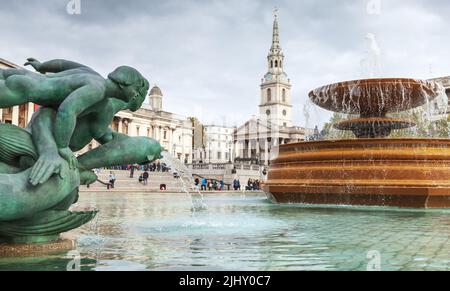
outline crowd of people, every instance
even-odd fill
[[[156,162],[151,164],[141,165],[130,165],[110,167],[105,168],[110,171],[108,175],[108,184],[109,182],[108,188],[112,189],[115,187],[116,177],[114,171],[129,171],[130,175],[128,177],[133,178],[136,171],[142,171],[138,178],[138,182],[148,186],[148,180],[151,172],[169,172],[170,168],[169,169],[165,163]],[[99,174],[105,169],[100,169],[94,169],[95,174]]]
[[[201,178],[197,177],[194,179],[194,183],[197,189],[201,191],[221,191],[226,190],[225,187],[226,186],[223,180],[211,179]]]
[[[144,165],[130,165],[126,166],[126,170],[130,171],[130,178],[134,178],[134,173],[137,169],[143,172],[169,172],[170,168],[164,163],[156,162],[157,163],[153,163]]]
[[[196,188],[201,191],[223,191],[227,190],[242,191],[257,191],[261,190],[261,182],[257,179],[248,179],[246,184],[242,185],[238,177],[234,179],[231,185],[225,183],[223,179],[209,179],[201,177],[195,177],[194,182]],[[135,172],[140,170],[138,181],[144,185],[148,185],[148,181],[150,176],[150,172],[158,172],[162,173],[171,171],[170,169],[166,164],[157,162],[145,165],[131,165],[113,168],[109,168],[110,172],[108,176],[108,180],[110,188],[114,188],[116,180],[116,174],[111,170],[129,170],[129,178],[134,178]],[[102,169],[95,169],[96,174],[100,173]],[[174,172],[174,178],[179,178],[178,174]]]
[[[247,183],[246,190],[251,191],[257,191],[261,190],[261,184],[260,180],[257,180],[249,179]]]

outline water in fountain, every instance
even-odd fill
[[[359,138],[380,138],[389,136],[392,130],[406,129],[412,127],[417,123],[422,124],[424,120],[437,119],[440,108],[445,108],[448,101],[443,86],[432,81],[423,81],[412,79],[390,78],[392,79],[371,79],[343,82],[322,87],[310,92],[310,99],[320,107],[343,114],[360,115],[355,119],[341,122],[335,125],[336,129],[352,131]],[[422,114],[413,119],[407,114],[417,107]],[[402,112],[408,112],[401,114],[408,119],[392,117]]]
[[[162,155],[163,157],[161,161],[166,164],[172,174],[178,174],[180,180],[182,184],[183,190],[187,195],[191,202],[191,210],[194,212],[207,209],[207,207],[204,201],[204,197],[200,190],[194,183],[193,175],[192,171],[185,166],[181,161],[172,156],[167,152],[163,152]]]

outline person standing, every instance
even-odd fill
[[[115,185],[116,177],[114,173],[115,172],[110,171],[109,178],[109,182],[111,186],[111,188],[115,188]]]
[[[134,173],[135,169],[134,165],[130,165],[130,178],[133,178],[134,177]]]
[[[237,179],[234,179],[233,183],[233,187],[235,191],[236,191],[240,190],[241,187],[239,179],[235,178]]]
[[[161,165],[159,161],[158,162],[156,168],[158,173],[159,172],[161,171]]]
[[[208,183],[208,191],[212,191],[213,185],[213,183],[211,179]]]
[[[202,191],[206,191],[207,187],[207,179],[205,178],[202,179],[201,189]]]
[[[199,186],[200,182],[198,177],[196,177],[194,181],[195,187],[198,191],[199,190]]]
[[[148,171],[145,171],[143,174],[143,181],[144,185],[147,185],[148,183],[149,174]]]

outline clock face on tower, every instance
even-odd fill
[[[265,80],[268,81],[272,81],[273,79],[273,75],[270,73],[269,73],[265,75]]]

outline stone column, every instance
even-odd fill
[[[185,139],[184,129],[182,129],[181,135],[181,139],[182,155],[182,160],[184,163],[184,161],[186,157]],[[188,157],[188,161],[189,163],[189,159]]]
[[[3,109],[0,109],[0,123],[4,122],[3,121]]]
[[[13,107],[12,116],[12,124],[18,126],[19,124],[19,106],[15,106]]]
[[[257,139],[256,142],[256,153],[257,155],[260,154],[261,151],[260,150],[261,146],[260,139]]]
[[[118,125],[118,131],[119,133],[123,133],[123,122],[122,118],[119,118]]]
[[[269,143],[267,137],[265,140],[264,149],[264,153],[265,157],[264,158],[264,162],[266,166],[269,164]]]
[[[34,113],[34,104],[32,103],[28,103],[28,114],[26,124],[28,124],[31,120]]]
[[[175,155],[177,158],[176,146],[174,145],[174,141],[172,128],[169,127],[167,130],[167,137],[170,147],[172,147],[172,151]]]

